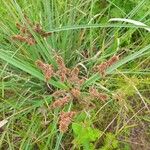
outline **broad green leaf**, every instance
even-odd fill
[[[90,142],[95,141],[100,135],[101,133],[102,132],[97,129],[90,127],[90,125],[81,123],[74,123],[73,122],[72,127],[75,137],[75,141],[77,141],[77,143],[82,144],[87,143],[85,142]]]

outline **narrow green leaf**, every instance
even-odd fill
[[[9,56],[7,53],[2,50],[0,50],[0,58],[4,60],[14,66],[24,71],[37,78],[43,81],[45,80],[43,74],[39,71],[37,70],[31,65],[26,62],[22,62],[13,57]],[[51,79],[49,82],[49,83],[58,88],[65,89],[67,89],[67,86],[62,83],[55,81]]]
[[[145,26],[130,25],[120,24],[91,24],[87,25],[78,25],[64,26],[59,28],[55,28],[48,31],[51,32],[58,32],[63,31],[74,30],[83,29],[98,28],[109,28],[110,27],[115,28],[119,27],[118,28],[122,27],[127,28],[138,28],[136,29],[141,28],[145,28]]]
[[[110,74],[116,69],[129,62],[133,60],[142,56],[143,56],[143,52],[144,53],[150,49],[150,44],[145,47],[136,52],[135,52],[132,54],[131,54],[124,58],[120,60],[116,63],[110,67],[106,70],[106,74]],[[93,75],[89,78],[89,79],[84,82],[86,83],[83,83],[82,88],[84,88],[94,83],[98,80],[100,79],[100,75],[97,73]]]

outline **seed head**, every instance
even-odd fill
[[[27,39],[21,35],[16,35],[12,36],[13,41],[14,40],[17,40],[21,42],[27,42]]]
[[[106,74],[106,72],[107,68],[111,66],[119,60],[119,57],[118,56],[115,56],[111,57],[108,61],[104,62],[99,65],[97,65],[94,69],[95,71],[95,69],[103,76],[107,75]]]
[[[81,94],[80,89],[75,88],[77,89],[73,88],[71,91],[71,94],[74,96],[72,97],[79,98]]]
[[[106,72],[106,70],[108,66],[106,62],[102,63],[101,64],[97,66],[98,72],[103,76],[105,76]]]
[[[76,112],[72,111],[70,112],[62,112],[60,115],[59,128],[60,132],[64,133],[65,132],[67,131],[69,126],[71,122],[73,117],[75,116]]]
[[[32,45],[36,44],[36,42],[34,38],[27,38],[27,40],[26,40],[28,44],[28,45]]]
[[[94,88],[90,88],[89,90],[90,96],[103,101],[107,100],[108,98],[107,94],[98,92],[98,90]]]
[[[46,81],[47,82],[54,74],[54,73],[52,65],[46,64],[41,61],[42,60],[38,60],[35,62],[37,66],[41,69],[45,77]]]
[[[34,28],[34,31],[38,33],[43,37],[47,37],[51,35],[53,33],[44,31],[39,23],[37,23]]]
[[[58,70],[56,74],[60,77],[62,82],[64,82],[67,78],[68,72],[69,74],[69,69],[67,68],[66,67],[62,57],[57,55],[56,57],[56,61],[58,65]]]
[[[67,104],[70,100],[70,97],[66,96],[67,97],[61,98],[52,103],[51,107],[55,109],[56,108],[62,107]]]
[[[115,63],[119,60],[119,57],[118,56],[114,56],[110,58],[107,62],[107,64],[109,67]]]

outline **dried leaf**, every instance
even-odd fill
[[[5,119],[1,121],[0,122],[0,128],[4,126],[8,121],[9,120]]]

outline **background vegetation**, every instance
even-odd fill
[[[148,150],[150,146],[150,116],[149,112],[150,96],[150,32],[143,26],[125,22],[116,22],[108,21],[112,18],[123,18],[135,20],[150,26],[150,0],[85,0],[9,0],[0,0],[0,91],[0,149],[21,150],[39,149],[62,150],[78,149],[93,150],[128,150],[133,149],[140,150]],[[41,59],[46,63],[52,64],[56,67],[55,52],[64,58],[65,63],[68,68],[73,68],[78,65],[80,69],[80,75],[86,79],[82,86],[81,91],[84,94],[88,93],[88,88],[94,86],[100,91],[107,93],[110,97],[106,102],[93,100],[94,108],[85,107],[84,103],[90,103],[81,99],[81,103],[74,104],[70,103],[63,108],[52,110],[48,109],[53,100],[51,95],[53,91],[68,88],[67,84],[58,79],[53,78],[48,82],[53,90],[50,90],[44,80],[43,74],[35,64],[36,59]],[[14,41],[11,37],[19,32],[16,26],[16,22],[23,23],[29,28],[37,42],[36,44],[31,46],[25,43]],[[75,110],[79,112],[73,120],[67,132],[63,134],[58,131],[58,122],[60,111]],[[106,77],[102,77],[93,71],[94,66],[107,60],[114,55],[120,55],[120,60],[108,69]],[[25,13],[32,22],[41,24],[45,31],[52,32],[51,36],[47,38],[42,38],[33,32],[29,25],[25,21],[24,15]]]

